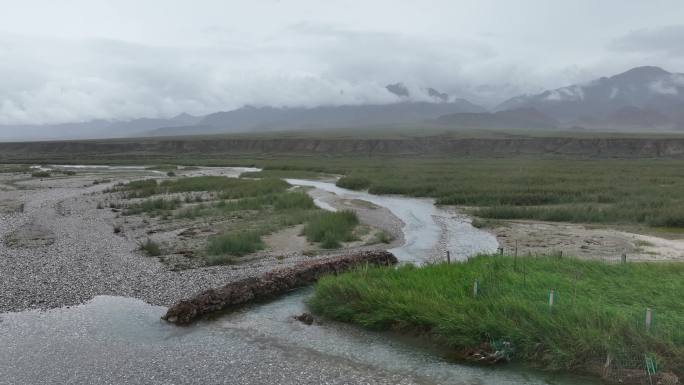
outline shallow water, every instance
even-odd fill
[[[304,289],[267,304],[253,305],[236,312],[186,328],[169,325],[159,319],[166,309],[129,298],[98,296],[85,305],[42,312],[36,311],[0,314],[0,384],[31,383],[100,383],[209,384],[218,383],[251,384],[383,383],[456,384],[556,384],[568,385],[591,384],[596,382],[582,377],[557,376],[511,367],[484,368],[452,363],[443,358],[443,352],[395,335],[366,331],[351,325],[328,322],[307,326],[294,320],[293,316],[306,311],[305,301],[312,289]],[[452,252],[453,259],[462,259],[481,251],[494,251],[497,241],[488,234],[473,228],[466,219],[435,207],[431,200],[399,197],[385,197],[338,188],[334,184],[316,181],[288,180],[292,184],[312,186],[349,199],[362,199],[387,208],[404,222],[405,245],[392,250],[403,261],[423,262],[441,252],[440,245]]]
[[[403,231],[405,240],[405,244],[389,251],[395,254],[400,261],[421,263],[436,258],[443,258],[446,251],[450,252],[453,260],[463,260],[478,253],[491,253],[496,251],[498,244],[494,236],[471,226],[469,221],[466,217],[450,213],[434,205],[434,200],[425,198],[415,198],[395,196],[381,196],[363,192],[350,190],[338,187],[333,183],[309,180],[293,179],[285,179],[289,183],[294,185],[314,187],[334,194],[345,199],[360,199],[388,209],[404,223]]]

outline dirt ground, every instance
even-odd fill
[[[619,260],[624,253],[629,260],[650,261],[659,261],[680,260],[684,259],[684,239],[668,239],[656,236],[639,234],[608,228],[600,228],[579,224],[511,220],[509,221],[496,221],[493,226],[485,230],[494,234],[506,254],[515,254],[517,249],[517,255],[533,255],[560,254],[590,259]]]

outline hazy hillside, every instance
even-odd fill
[[[576,124],[608,128],[612,127],[679,128],[684,125],[684,117],[681,111],[684,104],[684,74],[670,73],[658,67],[636,67],[613,77],[603,77],[585,84],[573,85],[544,92],[536,95],[519,96],[508,100],[497,107],[497,111],[521,108],[534,108],[566,124]]]
[[[236,110],[211,114],[207,116],[199,122],[198,130],[193,131],[192,127],[188,127],[188,133],[213,133],[276,130],[322,129],[327,128],[373,126],[389,124],[415,122],[436,118],[442,115],[463,112],[484,112],[483,108],[463,100],[448,103],[409,102],[381,105],[332,106],[305,108],[244,107]],[[154,130],[154,134],[163,135],[169,132],[166,129]]]
[[[440,116],[436,121],[440,124],[464,128],[501,129],[550,129],[557,128],[558,122],[554,119],[540,112],[534,108],[521,108],[519,109],[501,111],[494,113],[459,113]]]
[[[148,132],[155,136],[205,134],[279,130],[295,130],[367,127],[420,122],[434,119],[445,114],[486,112],[484,108],[461,98],[451,98],[448,94],[429,88],[423,90],[425,101],[421,100],[421,95],[414,95],[402,82],[385,86],[388,92],[398,97],[399,102],[387,104],[351,105],[284,108],[247,106],[234,110],[209,114],[194,126],[178,127],[164,127]]]
[[[161,127],[169,127],[188,126],[196,124],[202,118],[186,114],[182,114],[169,119],[162,119],[144,118],[127,121],[115,121],[97,120],[86,122],[71,123],[48,125],[22,125],[0,126],[0,140],[39,140],[62,139],[109,138],[120,138],[140,135],[148,131]]]
[[[539,94],[518,96],[501,103],[491,112],[467,100],[443,93],[434,88],[408,87],[403,83],[388,84],[384,89],[395,98],[394,104],[336,105],[304,107],[245,106],[237,109],[212,113],[205,116],[182,114],[169,119],[142,118],[129,121],[114,121],[96,120],[82,123],[47,125],[0,126],[3,141],[100,138],[115,138],[147,136],[177,136],[234,133],[365,128],[371,130],[380,127],[435,124],[464,129],[544,129],[565,128],[577,126],[595,130],[648,131],[684,130],[684,74],[670,73],[658,67],[643,66],[635,68],[615,76],[605,77],[589,82],[546,91]]]

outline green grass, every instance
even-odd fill
[[[603,159],[582,159],[565,156],[562,160],[552,152],[534,149],[530,154],[495,153],[496,155],[464,152],[400,156],[395,154],[370,156],[366,154],[281,154],[262,152],[231,154],[227,156],[219,153],[149,154],[104,158],[93,155],[78,157],[80,163],[163,164],[170,162],[187,165],[222,166],[256,166],[264,168],[264,172],[246,176],[293,177],[307,177],[336,174],[345,176],[337,183],[344,188],[367,189],[372,193],[435,198],[439,204],[484,208],[488,210],[475,214],[496,219],[540,219],[577,222],[675,228],[684,228],[684,181],[684,160],[664,159],[611,159],[609,154],[599,154]],[[596,134],[586,134],[597,138],[654,138],[667,136],[660,135]],[[528,134],[511,132],[504,135],[512,140],[527,138]],[[34,163],[50,163],[44,159],[32,159]],[[48,161],[59,163],[59,158]]]
[[[27,173],[31,171],[31,170],[30,166],[26,165],[19,165],[7,164],[9,165],[0,164],[0,173]]]
[[[282,192],[282,193],[262,195],[262,196],[244,198],[236,200],[222,200],[212,204],[202,204],[189,207],[179,211],[176,215],[177,218],[192,219],[201,217],[222,216],[236,212],[248,210],[255,210],[259,211],[263,210],[272,209],[278,211],[285,211],[306,210],[315,209],[316,207],[313,201],[307,194],[300,192]]]
[[[264,248],[264,244],[261,239],[262,234],[258,231],[239,231],[237,232],[232,232],[210,238],[207,248],[207,251],[210,256],[241,256],[255,252]],[[216,264],[224,259],[218,258],[213,258],[208,260],[212,264]]]
[[[371,180],[365,177],[351,176],[346,176],[339,179],[337,183],[337,186],[349,189],[357,190],[361,190],[368,189],[372,184]]]
[[[292,177],[327,174],[341,174],[345,176],[337,182],[342,188],[367,189],[374,194],[393,194],[435,198],[438,204],[482,208],[471,213],[485,219],[530,219],[587,223],[642,225],[653,227],[684,228],[684,177],[684,160],[614,160],[608,159],[594,160],[522,159],[518,158],[498,159],[484,159],[396,157],[331,157],[315,156],[306,158],[278,157],[257,159],[203,160],[208,164],[258,165],[265,168],[264,175],[276,177]]]
[[[355,240],[353,232],[359,221],[357,215],[351,211],[342,211],[338,212],[325,212],[313,218],[306,223],[304,228],[303,233],[310,242],[319,242],[321,247],[328,249],[339,248],[342,242],[346,242]]]
[[[111,189],[111,191],[123,192],[125,197],[128,199],[135,198],[141,198],[148,197],[154,195],[158,193],[158,181],[150,179],[145,180],[133,181],[126,184],[122,184],[118,185]]]
[[[530,219],[571,222],[627,224],[640,224],[656,227],[684,227],[684,181],[684,162],[660,160],[603,160],[593,161],[571,160],[490,159],[480,160],[454,159],[392,159],[359,165],[359,160],[351,162],[345,177],[338,181],[338,186],[355,189],[368,189],[370,193],[433,197],[439,204],[479,207],[483,210],[474,210],[473,214],[483,218],[502,219]]]
[[[129,198],[141,198],[159,194],[193,192],[216,192],[223,199],[231,199],[261,195],[285,191],[289,186],[285,181],[278,179],[264,179],[258,180],[231,178],[216,176],[200,176],[196,177],[189,177],[172,180],[165,180],[159,183],[155,180],[148,180],[134,181],[124,185],[115,187],[115,191],[123,192]]]
[[[172,199],[156,198],[148,199],[136,204],[129,205],[125,211],[125,215],[137,215],[142,213],[146,213],[154,215],[158,215],[168,211],[173,211],[181,206],[181,201],[177,198]]]
[[[367,328],[379,330],[393,329],[428,332],[429,336],[457,351],[491,341],[502,340],[510,341],[515,349],[514,360],[525,361],[551,370],[582,370],[604,361],[609,352],[616,356],[622,351],[640,358],[646,353],[656,354],[662,370],[674,371],[679,377],[684,374],[684,299],[680,294],[684,289],[684,263],[674,263],[609,265],[602,262],[550,257],[532,258],[491,257],[481,256],[460,264],[440,264],[417,268],[410,265],[397,268],[369,268],[337,276],[324,277],[316,286],[314,294],[309,303],[314,312],[336,320],[355,323]],[[655,320],[650,331],[645,330],[644,319],[646,307],[654,308]],[[552,287],[557,293],[554,308],[548,306],[549,291]],[[473,294],[473,283],[479,279],[480,291],[476,298]]]
[[[245,172],[240,175],[241,178],[285,178],[308,179],[320,179],[324,177],[329,177],[329,175],[315,171],[288,169],[266,169],[261,171],[255,172]]]
[[[158,256],[162,255],[162,253],[161,246],[156,242],[149,238],[144,242],[140,243],[139,248],[149,256]]]
[[[32,172],[31,175],[34,178],[46,178],[51,176],[51,173],[47,171],[35,171],[37,172]]]
[[[368,244],[376,244],[380,243],[389,244],[394,240],[394,237],[386,232],[381,230],[375,233],[372,239]]]

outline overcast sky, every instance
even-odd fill
[[[73,122],[94,119],[127,119],[141,117],[169,117],[180,113],[203,114],[247,105],[310,106],[322,104],[381,103],[393,101],[393,96],[384,90],[384,85],[401,81],[413,88],[430,87],[489,106],[520,93],[537,92],[620,72],[638,65],[657,65],[673,72],[684,72],[684,0],[471,0],[360,0],[356,1],[314,0],[252,0],[246,1],[182,0],[0,0],[0,124]]]

